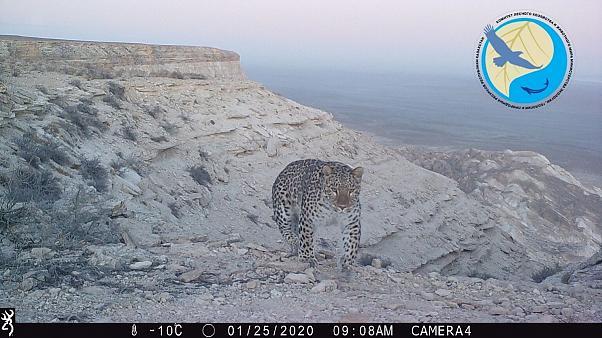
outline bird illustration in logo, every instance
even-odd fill
[[[494,29],[491,25],[487,25],[484,30],[485,35],[491,44],[493,48],[500,56],[493,59],[494,64],[498,67],[502,67],[507,62],[514,65],[528,69],[538,69],[542,66],[536,66],[520,56],[524,52],[520,51],[512,51],[508,46],[501,38],[497,36]]]

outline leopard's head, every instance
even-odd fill
[[[333,208],[338,211],[344,211],[358,204],[359,203],[359,199],[361,180],[363,173],[363,167],[357,167],[353,169],[347,166],[327,164],[322,167],[322,169],[325,179],[324,191],[326,199],[330,202]]]

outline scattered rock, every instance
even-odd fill
[[[238,233],[233,233],[235,234],[231,234],[231,235],[226,241],[227,244],[230,244],[240,242],[242,241],[242,236]]]
[[[524,308],[519,307],[515,307],[512,311],[513,314],[520,317],[524,316],[525,312],[523,309]]]
[[[51,257],[55,255],[55,252],[51,249],[45,247],[41,247],[39,248],[35,248],[31,249],[31,257],[38,259],[42,259],[46,257]]]
[[[489,310],[489,313],[493,315],[507,315],[508,313],[508,311],[504,308],[500,306],[495,306]]]
[[[382,306],[385,308],[393,311],[398,309],[402,307],[402,304],[398,303],[386,303]]]
[[[308,276],[310,281],[313,282],[316,280],[314,273],[314,268],[309,268],[305,270],[304,269],[304,273]]]
[[[493,306],[494,304],[494,302],[490,299],[480,299],[473,302],[474,304],[479,306],[482,307],[486,307]]]
[[[561,310],[561,314],[566,317],[570,318],[573,317],[574,313],[574,310],[570,308],[562,308]]]
[[[208,241],[209,237],[206,235],[194,235],[189,238],[190,242],[195,243],[201,242],[205,242]]]
[[[271,262],[267,263],[267,266],[270,267],[287,272],[298,272],[305,271],[309,266],[309,264],[304,262],[300,262],[291,260],[289,261],[279,261]]]
[[[451,295],[451,291],[450,291],[446,289],[437,289],[434,293],[442,297],[447,297]]]
[[[350,314],[357,314],[361,311],[358,308],[354,307],[350,307],[348,310]]]
[[[303,273],[288,273],[284,279],[284,282],[289,283],[309,283],[311,282],[310,278],[307,274]]]
[[[170,294],[167,292],[162,292],[156,296],[156,300],[161,303],[166,303],[174,299],[174,297]]]
[[[428,273],[428,277],[431,279],[438,279],[439,275],[440,276],[438,272],[434,271]]]
[[[246,243],[245,245],[247,248],[263,252],[268,252],[268,249],[261,245],[260,245],[253,243]]]
[[[258,287],[260,283],[259,282],[258,280],[250,280],[245,284],[247,289],[254,289]]]
[[[136,262],[134,263],[129,265],[129,268],[133,270],[145,270],[151,267],[152,266],[152,262],[150,261],[139,261],[141,262]]]
[[[215,297],[211,294],[209,293],[205,293],[200,295],[197,297],[201,300],[208,301],[212,301],[214,298]]]
[[[98,296],[105,295],[111,292],[108,288],[99,286],[89,286],[81,289],[81,292],[94,296]]]
[[[36,286],[37,282],[34,278],[26,278],[21,282],[20,287],[23,291],[28,291],[32,289]]]
[[[382,268],[383,263],[382,260],[378,258],[374,258],[371,263],[372,266],[379,269]]]
[[[195,269],[184,273],[177,278],[181,281],[186,283],[194,281],[200,278],[203,274],[203,270],[199,269]]]
[[[565,303],[561,302],[554,301],[550,302],[547,302],[546,304],[548,308],[552,308],[559,309],[563,308],[565,305]]]
[[[137,260],[141,261],[146,259],[140,259],[144,256],[141,251],[137,251],[122,244],[117,244],[113,245],[106,245],[102,246],[98,245],[91,245],[86,248],[86,252],[91,253],[91,255],[88,259],[88,264],[100,268],[105,271],[120,270],[130,265],[132,261]]]
[[[393,281],[397,283],[401,283],[403,280],[402,278],[391,275],[389,275],[389,278]]]
[[[187,271],[188,269],[187,267],[177,264],[168,264],[165,266],[167,271],[175,273],[182,273]]]
[[[426,300],[431,301],[435,299],[435,296],[431,293],[423,291],[420,291],[419,293],[422,298]]]
[[[127,181],[121,177],[116,175],[113,175],[112,180],[113,178],[114,183],[113,183],[116,188],[125,193],[129,194],[133,196],[138,196],[142,194],[142,189],[137,185]]]
[[[314,293],[329,292],[337,289],[337,284],[335,280],[324,280],[315,285],[310,291]]]
[[[113,206],[111,208],[111,218],[126,217],[130,216],[129,215],[127,207],[124,201],[120,201]]]
[[[552,323],[557,322],[556,318],[554,316],[547,314],[546,315],[542,315],[536,318],[537,319],[533,322],[542,323]]]
[[[270,137],[267,141],[266,146],[266,152],[269,157],[273,157],[277,155],[278,145],[279,147],[279,142],[278,138],[274,137]]]
[[[543,313],[547,311],[548,310],[547,306],[543,305],[535,305],[537,306],[533,307],[531,311],[535,313]]]
[[[34,270],[27,272],[23,275],[23,279],[33,278],[38,281],[42,282],[46,281],[48,277],[50,277],[49,271],[45,269],[37,269],[39,270]]]
[[[131,247],[137,247],[137,245],[135,241],[132,237],[127,229],[125,229],[125,230],[121,232],[121,237],[126,245],[126,246]]]
[[[460,306],[463,309],[470,310],[474,310],[475,308],[472,304],[466,303],[461,303]]]

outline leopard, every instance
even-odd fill
[[[340,226],[342,236],[339,241],[339,247],[337,261],[337,266],[340,271],[348,271],[355,264],[359,248],[361,235],[361,211],[360,194],[362,177],[364,172],[363,167],[353,168],[343,163],[334,161],[325,161],[317,159],[303,159],[290,162],[277,176],[272,187],[273,218],[284,240],[290,248],[289,256],[298,256],[302,261],[309,262],[311,267],[318,268],[318,262],[315,255],[314,238],[314,231],[320,226],[336,223]]]

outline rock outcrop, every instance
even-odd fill
[[[560,271],[551,276],[547,277],[544,281],[551,283],[561,283],[573,285],[584,285],[593,288],[602,289],[602,248],[598,252],[583,262],[574,263],[570,264]]]
[[[437,172],[458,182],[461,190],[470,196],[486,205],[492,205],[507,218],[510,226],[505,229],[512,236],[513,240],[527,248],[533,259],[550,264],[556,263],[562,265],[581,260],[594,254],[599,250],[602,242],[602,190],[596,187],[588,187],[583,185],[563,168],[553,164],[541,154],[528,151],[515,151],[507,150],[502,152],[475,150],[438,151],[412,147],[404,147],[399,151],[413,162],[427,169]]]

